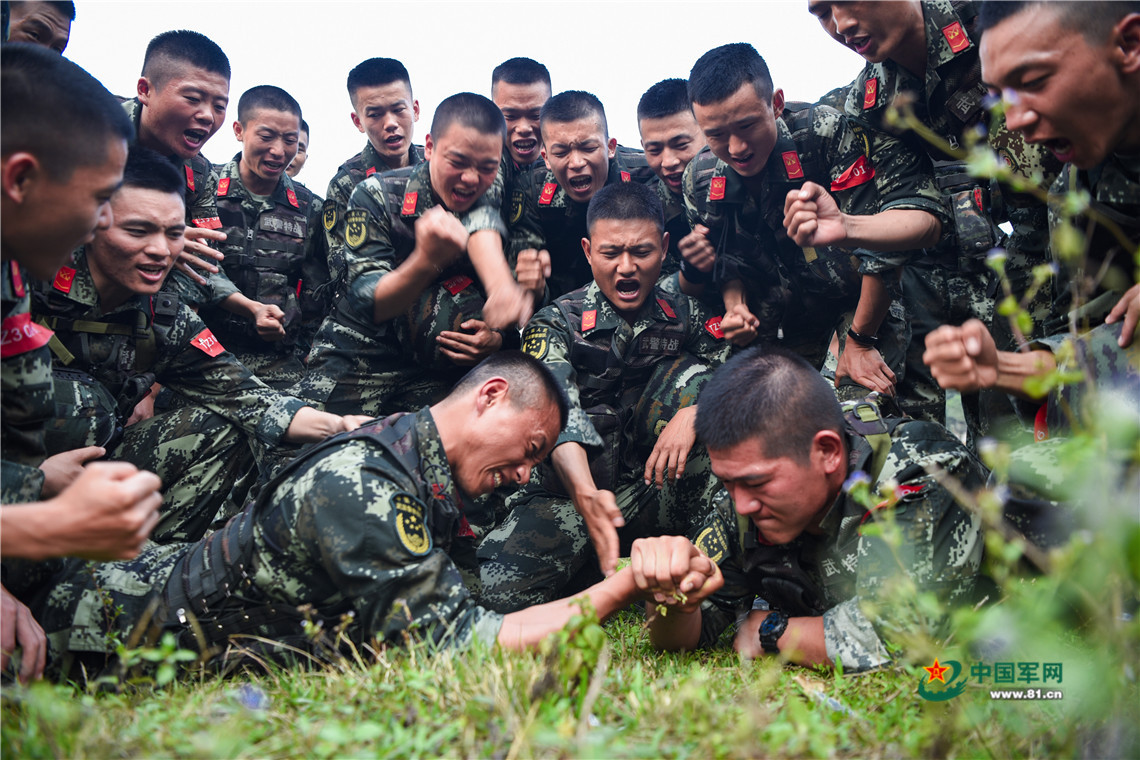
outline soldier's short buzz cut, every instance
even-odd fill
[[[759,440],[766,459],[789,458],[802,464],[808,459],[816,432],[827,430],[842,434],[845,426],[842,410],[828,381],[803,358],[780,347],[756,346],[738,354],[717,369],[700,394],[695,428],[699,439],[712,451],[725,450],[751,439]]]
[[[412,88],[409,74],[405,66],[396,59],[380,57],[375,57],[363,61],[350,71],[347,80],[347,91],[355,106],[356,93],[360,88],[384,86],[396,82],[401,82],[407,86],[410,93]]]
[[[492,94],[500,82],[513,85],[529,85],[537,83],[545,84],[548,90],[551,88],[551,80],[549,72],[546,66],[530,58],[524,57],[514,57],[498,65],[492,72]]]
[[[182,173],[169,158],[136,143],[130,147],[124,171],[122,186],[148,190],[176,195],[185,202],[185,179]]]
[[[458,395],[475,389],[491,378],[500,377],[506,379],[509,385],[508,398],[515,408],[536,409],[547,403],[555,403],[559,413],[559,430],[563,429],[567,423],[570,405],[566,392],[544,363],[527,354],[517,350],[501,350],[490,355],[460,379],[449,395]]]
[[[231,76],[229,59],[217,44],[201,33],[189,30],[171,30],[155,36],[148,45],[144,58],[142,73],[157,89],[172,77],[184,72],[188,66],[223,76],[228,82]]]
[[[134,138],[133,125],[119,101],[97,80],[77,65],[54,51],[28,43],[5,43],[0,50],[0,152],[5,158],[17,152],[26,152],[35,156],[54,182],[66,182],[77,167],[101,165],[107,160],[109,146],[114,139],[129,142]]]
[[[430,130],[433,140],[438,141],[447,131],[453,123],[457,122],[462,126],[472,128],[481,134],[503,136],[506,131],[505,123],[501,110],[489,99],[481,95],[467,92],[455,94],[443,100],[435,110]]]
[[[774,92],[774,86],[767,64],[750,43],[733,43],[721,46],[707,52],[701,56],[691,69],[688,82],[688,95],[691,103],[702,105],[718,103],[732,96],[745,84],[751,84],[760,98],[765,101],[770,100]]]
[[[670,78],[654,84],[642,95],[637,107],[637,120],[665,118],[683,112],[692,112],[688,94],[688,84],[685,80],[678,78]]]
[[[288,113],[296,116],[300,122],[302,116],[300,104],[286,91],[278,87],[270,85],[260,85],[246,90],[239,99],[237,113],[239,122],[244,126],[255,110],[268,110]]]
[[[553,96],[546,101],[540,112],[540,131],[549,123],[565,124],[583,119],[599,119],[605,136],[609,140],[608,125],[603,105],[595,95],[584,91],[568,90]]]
[[[1081,2],[1068,2],[1061,0],[1010,0],[1006,2],[983,2],[979,10],[979,31],[987,30],[1028,8],[1033,8],[1034,12],[1045,8],[1056,14],[1063,27],[1078,30],[1090,45],[1100,45],[1106,41],[1113,27],[1127,15],[1140,12],[1140,2],[1133,0],[1085,0]]]
[[[311,135],[309,125],[306,120],[302,118],[301,121],[300,128],[301,132],[305,133],[307,136]]]
[[[595,221],[602,219],[610,219],[623,221],[636,220],[648,220],[653,222],[659,233],[664,233],[664,217],[662,205],[656,192],[644,184],[631,182],[623,182],[605,186],[597,191],[590,200],[587,212],[587,231],[592,234]]]

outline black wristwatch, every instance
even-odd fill
[[[778,610],[772,609],[761,624],[759,630],[759,641],[762,649],[765,653],[774,655],[779,653],[778,641],[787,629],[788,623],[788,616]]]

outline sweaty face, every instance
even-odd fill
[[[553,173],[560,187],[566,190],[572,200],[583,203],[588,202],[595,192],[605,185],[608,178],[609,162],[616,153],[616,139],[607,140],[605,130],[599,118],[592,117],[564,123],[549,122],[542,130],[543,144],[542,154],[547,166]]]
[[[694,114],[712,152],[743,177],[757,176],[764,168],[777,140],[776,118],[784,107],[783,92],[777,89],[771,100],[761,98],[752,84],[746,82],[734,93],[722,101],[708,104],[693,104]]]
[[[234,122],[234,134],[242,144],[242,155],[239,168],[242,181],[251,192],[260,195],[269,195],[273,190],[296,154],[300,131],[300,117],[289,112],[266,109],[256,109],[247,115],[246,123]]]
[[[1007,127],[1022,133],[1028,142],[1044,144],[1061,162],[1070,162],[1083,169],[1094,167],[1115,151],[1140,148],[1137,136],[1140,97],[1134,88],[1140,53],[1133,52],[1131,85],[1119,62],[1123,47],[1106,39],[1104,44],[1093,45],[1076,29],[1066,28],[1045,4],[1013,15],[986,32],[980,46],[984,80],[1003,95]]]
[[[357,89],[353,97],[354,109],[352,119],[359,131],[366,134],[372,146],[392,169],[407,165],[409,148],[412,144],[414,124],[419,118],[419,103],[412,98],[410,86],[406,83],[397,81],[388,84]]]
[[[229,94],[229,81],[223,75],[186,65],[157,88],[145,78],[139,79],[139,99],[144,106],[140,124],[139,143],[166,155],[175,155],[184,160],[196,156],[201,150],[205,142],[219,130],[224,122]]]
[[[25,42],[43,46],[62,54],[66,48],[69,40],[71,21],[62,13],[46,2],[24,2],[12,5],[9,26],[9,42]]]
[[[295,156],[286,171],[291,178],[297,176],[303,167],[307,159],[308,134],[303,131],[301,131],[297,143],[297,151]]]
[[[182,199],[176,194],[134,187],[124,187],[117,192],[112,200],[113,222],[109,228],[99,232],[88,249],[89,265],[104,308],[112,308],[135,294],[153,294],[158,292],[184,246],[185,213]]]
[[[675,193],[680,193],[684,169],[706,144],[705,139],[691,111],[686,110],[663,118],[644,118],[639,121],[641,140],[647,163],[657,176]]]
[[[37,231],[28,257],[18,256],[20,261],[38,278],[50,280],[75,248],[91,239],[96,229],[107,227],[112,221],[111,199],[121,182],[127,154],[126,141],[116,139],[108,142],[107,159],[101,164],[76,168],[68,180],[56,183],[41,172],[29,189],[20,210],[21,218]]]
[[[833,2],[826,0],[809,0],[809,11],[816,16],[829,35],[871,63],[878,63],[891,58],[897,58],[907,44],[925,45],[924,25],[921,9],[916,2],[890,2],[882,1],[860,2]]]
[[[499,82],[493,88],[492,100],[502,111],[507,127],[506,143],[511,156],[515,163],[522,166],[532,163],[540,157],[540,110],[551,95],[550,88],[545,83],[539,82],[528,84],[514,84]]]
[[[460,490],[468,496],[480,496],[509,483],[522,485],[529,480],[532,468],[548,456],[558,437],[558,411],[552,402],[539,409],[516,408],[507,400],[502,400],[484,409],[469,432],[470,445],[452,464],[453,475]]]
[[[726,449],[708,449],[713,471],[721,480],[732,499],[737,513],[750,519],[764,540],[773,544],[784,544],[793,540],[805,531],[818,526],[818,522],[837,496],[827,484],[825,474],[814,452],[804,464],[787,457],[771,459],[765,457],[764,448],[759,439],[753,437]]]
[[[425,157],[429,162],[429,173],[433,190],[445,207],[454,212],[461,213],[470,209],[492,184],[499,169],[502,147],[502,137],[498,134],[485,134],[454,121],[438,139],[429,134],[425,141]]]
[[[583,248],[590,264],[593,276],[603,294],[620,314],[628,319],[635,315],[652,293],[659,275],[669,236],[660,232],[653,221],[645,219],[622,220],[612,219],[596,219],[590,231],[590,237],[583,240]]]

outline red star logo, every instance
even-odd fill
[[[944,675],[949,668],[941,665],[936,657],[933,664],[934,665],[922,668],[927,670],[930,675],[927,683],[931,683],[936,680],[942,681],[944,684],[946,683]]]

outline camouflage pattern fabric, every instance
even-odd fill
[[[742,537],[731,499],[724,491],[693,542],[721,566],[726,586],[703,603],[701,645],[710,646],[742,615],[748,613],[757,597],[790,616],[822,616],[828,657],[848,671],[860,671],[884,665],[890,661],[884,642],[892,640],[891,631],[905,630],[913,624],[912,612],[899,601],[908,596],[896,592],[899,582],[913,582],[920,591],[931,591],[946,603],[971,603],[983,550],[980,521],[959,507],[951,494],[928,473],[933,465],[945,471],[969,491],[984,485],[986,472],[978,460],[942,427],[922,421],[885,419],[890,435],[890,449],[879,475],[871,480],[871,493],[887,482],[897,483],[901,497],[892,508],[881,504],[870,511],[843,492],[822,518],[819,535],[804,533],[786,545],[761,545],[751,524]],[[849,473],[870,471],[873,450],[866,438],[848,429]],[[862,524],[893,521],[903,539],[896,550],[881,535],[863,535]]]
[[[661,491],[643,482],[644,465],[664,427],[680,408],[691,406],[714,369],[728,357],[729,345],[716,331],[713,320],[695,300],[657,288],[636,319],[626,322],[593,284],[562,297],[536,314],[523,333],[523,350],[543,361],[561,382],[571,402],[568,422],[557,443],[575,442],[587,447],[595,486],[614,492],[627,525],[618,532],[625,548],[637,537],[689,533],[691,515],[703,513],[719,486],[704,449],[698,445],[690,453],[681,481],[668,481]],[[597,560],[583,520],[575,509],[552,466],[546,463],[535,469],[531,482],[506,500],[507,517],[481,541],[478,551],[482,584],[481,603],[500,611],[509,611],[559,598],[572,580],[577,588],[595,575]]]
[[[112,652],[115,638],[125,639],[153,603],[152,627],[176,631],[182,647],[199,648],[189,620],[195,619],[216,654],[229,643],[259,646],[247,637],[257,636],[307,649],[318,644],[300,633],[305,614],[330,628],[351,614],[346,633],[354,643],[403,643],[405,631],[441,646],[466,646],[476,638],[492,644],[502,623],[502,617],[475,605],[463,583],[460,571],[449,555],[463,530],[462,502],[429,409],[415,414],[397,415],[321,444],[301,459],[223,528],[198,543],[147,547],[136,560],[91,564],[72,559],[60,564],[53,581],[31,589],[10,589],[27,602],[49,638],[49,672],[59,678],[81,662],[96,672]]]
[[[185,200],[187,226],[214,229],[220,228],[215,200],[219,177],[213,165],[200,153],[189,159],[182,159],[176,155],[167,157],[176,165],[182,168],[186,177]],[[195,307],[213,302],[212,275],[202,272],[209,282],[203,287],[175,267],[164,284],[164,289],[177,295],[183,302]],[[136,98],[123,100],[123,106],[132,122],[137,140],[143,106]]]
[[[470,262],[465,256],[442,272],[438,280],[423,292],[404,315],[375,325],[373,293],[381,277],[397,268],[415,248],[415,221],[436,204],[430,187],[429,164],[425,163],[367,178],[353,192],[346,224],[348,288],[318,332],[309,358],[307,373],[293,392],[319,408],[339,414],[362,413],[377,416],[414,409],[439,401],[466,370],[438,354],[434,338],[442,330],[456,330],[464,320],[480,317],[485,295]],[[499,207],[503,186],[494,184],[467,212],[457,216],[469,232],[494,229],[505,235]]]
[[[552,274],[547,280],[547,291],[552,299],[582,287],[592,280],[592,274],[582,249],[581,240],[587,236],[586,215],[588,203],[574,202],[558,184],[553,173],[544,166],[537,163],[517,177],[515,186],[522,194],[512,193],[509,254],[512,262],[522,250],[531,248],[549,250],[552,264]],[[642,152],[619,146],[615,157],[609,161],[606,185],[629,180],[648,184],[655,176],[649,168]]]
[[[335,300],[347,285],[347,266],[345,254],[345,219],[353,189],[365,179],[375,174],[390,171],[389,167],[368,141],[363,150],[342,164],[328,186],[322,208],[322,225],[326,238],[327,267],[330,280],[331,300]],[[415,166],[425,161],[422,146],[410,145],[408,157],[408,167]]]
[[[0,467],[0,503],[8,504],[39,501],[45,476],[38,466],[46,456],[44,426],[54,413],[52,397],[51,354],[47,344],[51,332],[31,321],[30,296],[24,273],[16,261],[5,261],[0,264],[0,335],[2,342],[0,349],[0,453],[3,461]]]
[[[203,317],[220,341],[272,388],[286,388],[299,380],[304,371],[302,361],[309,348],[303,341],[302,295],[305,299],[311,321],[319,322],[325,314],[321,294],[327,291],[328,272],[320,221],[320,210],[311,194],[283,174],[272,194],[263,200],[252,196],[240,178],[240,152],[221,169],[217,195],[218,216],[227,239],[219,245],[225,256],[214,279],[214,307],[203,311]],[[284,313],[285,339],[269,343],[259,337],[255,325],[247,317],[231,314],[220,307],[220,303],[238,291],[254,301],[278,306]]]
[[[238,430],[269,446],[279,444],[302,402],[269,389],[220,344],[197,315],[170,295],[139,296],[104,314],[84,254],[77,255],[74,270],[65,267],[52,283],[37,283],[33,298],[33,315],[53,327],[64,355],[53,359],[60,381],[55,383],[56,417],[48,426],[54,444],[51,453],[100,442],[140,467],[155,468],[164,481],[163,515],[173,515],[159,537],[197,537],[181,524],[208,524],[214,515],[194,516],[194,504],[208,502],[218,507],[234,481],[218,473],[235,474],[251,461],[247,442]],[[118,440],[93,440],[104,421],[119,429],[155,380],[193,404],[127,429],[120,447]],[[103,410],[112,420],[85,417],[76,409],[73,373],[84,373],[115,402],[115,409]],[[233,461],[209,463],[211,457]]]
[[[681,240],[692,232],[685,208],[683,194],[675,192],[656,176],[649,185],[655,190],[663,208],[665,223],[665,230],[670,236],[669,245],[661,270],[661,279],[666,278],[679,271],[683,260],[679,247]]]

